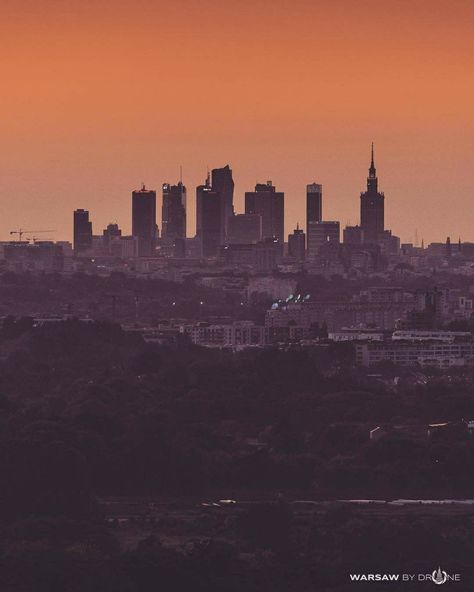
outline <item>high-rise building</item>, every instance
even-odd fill
[[[384,194],[378,191],[378,180],[376,174],[376,169],[374,163],[374,148],[372,143],[371,163],[367,180],[367,191],[362,193],[360,197],[361,213],[361,221],[360,225],[364,233],[364,242],[377,242],[383,234],[384,230]]]
[[[320,222],[322,219],[322,184],[313,183],[306,186],[306,215],[307,225],[306,232],[308,235],[308,222]]]
[[[141,190],[132,191],[132,235],[137,238],[137,249],[139,257],[148,257],[153,255],[155,250],[157,236],[156,211],[156,191],[147,189],[143,183]]]
[[[343,231],[343,240],[344,244],[353,245],[361,245],[364,241],[364,232],[360,226],[346,226]]]
[[[232,244],[250,244],[255,243],[261,240],[262,232],[262,217],[258,214],[237,214],[229,218],[227,243]]]
[[[318,222],[309,222],[308,227],[307,245],[308,253],[308,257],[311,259],[315,259],[318,255],[321,247],[328,243],[335,244],[340,244],[340,225],[338,221],[320,221]]]
[[[209,176],[208,176],[205,184],[196,188],[196,236],[200,239],[202,257],[214,257],[218,255],[222,237],[222,202],[220,194],[211,187]]]
[[[77,254],[92,248],[92,224],[89,218],[89,211],[82,209],[78,209],[74,211],[73,218],[73,230],[74,252]]]
[[[163,184],[162,189],[162,238],[168,240],[173,241],[178,238],[186,238],[186,188],[181,181],[176,185],[171,185],[167,183]]]
[[[299,224],[297,227],[288,237],[288,254],[293,257],[298,261],[302,261],[305,259],[306,243],[306,236],[303,230],[299,228]]]
[[[234,213],[233,203],[234,183],[232,175],[232,171],[228,164],[225,167],[212,170],[212,189],[219,194],[222,203],[221,210],[221,243],[226,242],[228,235],[228,230],[229,222]]]
[[[110,243],[110,239],[113,237],[121,237],[122,233],[121,229],[119,228],[118,224],[114,223],[111,223],[106,226],[108,227],[103,230],[103,241],[106,246]]]
[[[277,238],[279,243],[282,247],[284,243],[284,192],[277,192],[271,181],[267,181],[267,184],[256,184],[254,192],[245,192],[245,214],[259,214],[262,219],[262,239]]]
[[[293,230],[293,234],[288,234],[288,256],[293,257],[298,261],[303,261],[305,257],[306,251],[306,236],[303,230],[299,226],[297,223],[295,230]]]

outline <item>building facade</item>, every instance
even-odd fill
[[[173,241],[176,239],[186,237],[186,188],[181,181],[176,185],[171,185],[167,183],[162,184],[162,238],[166,240]]]
[[[232,171],[227,164],[224,168],[217,168],[212,170],[212,189],[219,194],[221,202],[221,244],[227,241],[229,222],[234,214],[233,202],[234,188],[234,183],[232,175]]]
[[[92,246],[92,224],[89,218],[89,211],[82,209],[76,209],[73,214],[73,242],[75,254],[89,250]]]
[[[322,184],[313,183],[306,186],[306,222],[307,220],[306,234],[308,234],[308,226],[309,222],[318,222],[322,221]]]
[[[378,180],[374,163],[374,149],[372,143],[372,152],[368,178],[367,179],[367,191],[362,193],[360,197],[360,226],[364,233],[364,238],[365,242],[375,242],[379,241],[384,232],[384,194],[378,191]]]
[[[132,235],[137,239],[138,253],[138,257],[148,257],[153,255],[155,250],[158,232],[156,221],[156,191],[146,189],[145,185],[142,185],[141,189],[132,192]]]
[[[209,176],[205,184],[197,187],[196,192],[196,235],[199,240],[201,249],[201,257],[216,257],[219,253],[222,242],[222,202],[220,194],[211,187]]]
[[[312,222],[312,221],[308,223],[307,246],[308,258],[312,259],[316,259],[321,248],[328,243],[332,245],[339,245],[340,241],[340,225],[338,221],[318,221]]]
[[[270,239],[277,238],[280,244],[283,245],[285,239],[284,232],[284,192],[277,192],[271,181],[267,181],[267,184],[257,184],[254,192],[245,192],[245,214],[259,214],[262,219],[262,239]]]

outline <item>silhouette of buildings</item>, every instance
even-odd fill
[[[284,241],[284,192],[277,192],[271,181],[267,181],[267,184],[256,184],[254,192],[245,192],[245,214],[259,214],[262,219],[262,239],[268,239],[277,238],[282,248]]]
[[[147,189],[143,184],[141,189],[132,192],[132,235],[137,238],[138,257],[149,257],[153,255],[155,250],[157,237],[156,212],[156,191]]]
[[[305,259],[306,245],[306,236],[303,230],[299,228],[298,224],[297,227],[288,237],[288,254],[295,259],[300,262]]]
[[[317,183],[307,184],[306,191],[306,214],[307,226],[309,222],[318,222],[322,221],[322,185]],[[308,234],[308,225],[306,229],[306,234]]]
[[[234,183],[232,176],[232,171],[227,164],[224,168],[217,168],[212,170],[212,190],[219,194],[221,203],[221,244],[227,241],[228,234],[228,229],[229,223],[234,213],[233,205]]]
[[[307,249],[309,258],[314,260],[319,254],[322,247],[328,244],[335,245],[339,245],[340,241],[340,225],[338,221],[309,221],[308,224]]]
[[[363,229],[359,226],[346,226],[343,231],[343,241],[345,245],[349,245],[358,246],[362,245],[364,242],[364,233]]]
[[[178,238],[183,239],[186,237],[186,188],[181,181],[176,185],[171,185],[165,182],[162,187],[162,238],[168,241],[173,241]]]
[[[120,237],[122,236],[122,232],[117,223],[111,223],[109,224],[108,224],[107,228],[103,230],[103,241],[105,246],[107,247],[110,243],[111,239],[114,237]]]
[[[92,224],[89,218],[89,211],[82,209],[78,209],[74,211],[73,218],[73,242],[75,255],[88,250],[92,247]]]
[[[223,203],[221,199],[221,195],[211,187],[210,180],[208,174],[205,184],[197,187],[196,192],[196,235],[200,241],[202,257],[217,257],[223,237],[222,224],[223,217],[222,213]]]
[[[374,149],[372,144],[371,162],[369,170],[369,174],[367,180],[367,191],[362,193],[360,197],[360,203],[361,221],[360,225],[364,233],[364,242],[378,242],[381,238],[384,232],[384,194],[378,191],[378,182],[374,160]]]

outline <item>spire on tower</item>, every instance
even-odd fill
[[[369,170],[369,178],[375,178],[376,176],[376,170],[374,162],[374,144],[372,141],[371,150],[371,162]]]
[[[377,178],[375,165],[374,160],[374,144],[372,141],[371,150],[371,162],[368,175],[367,182],[367,187],[369,192],[374,193],[378,193],[378,182]]]

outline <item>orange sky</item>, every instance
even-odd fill
[[[243,211],[243,193],[256,183],[271,179],[286,195],[286,231],[303,222],[305,183],[316,181],[324,185],[324,218],[356,223],[359,217],[359,193],[365,185],[372,139],[376,144],[376,162],[381,190],[386,194],[386,224],[405,241],[413,239],[416,227],[421,241],[444,240],[448,235],[474,241],[474,228],[470,205],[474,199],[473,147],[474,141],[473,107],[474,3],[470,0],[241,0],[237,2],[209,0],[1,0],[0,7],[1,138],[0,151],[0,239],[9,239],[8,231],[16,227],[57,229],[51,238],[70,239],[73,208],[89,208],[96,234],[111,220],[130,232],[130,192],[142,182],[158,190],[163,181],[177,182],[181,163],[189,198],[189,234],[194,234],[195,186],[203,181],[207,168],[231,164],[236,184],[235,210]]]

